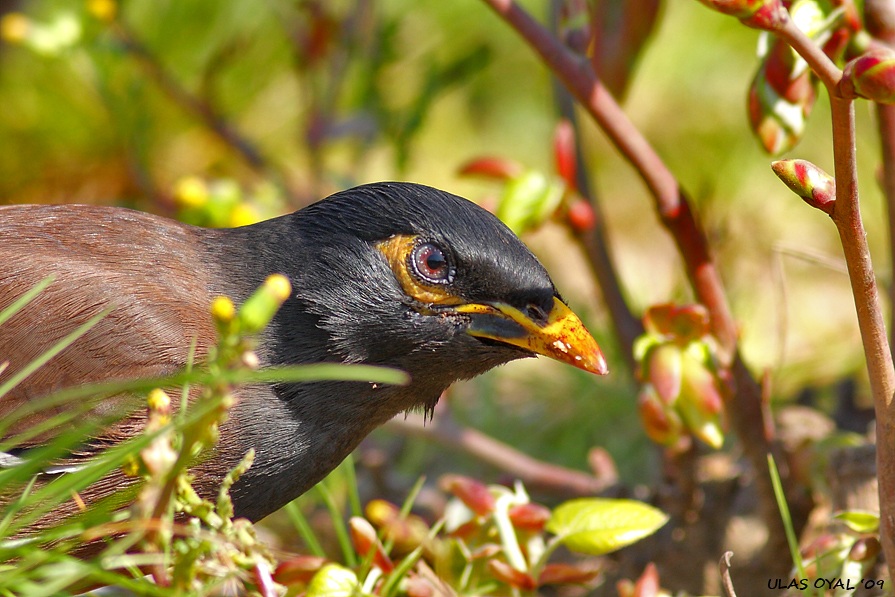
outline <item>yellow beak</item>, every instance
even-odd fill
[[[482,304],[473,303],[458,305],[453,309],[458,312],[472,315],[472,320],[467,332],[474,337],[486,338],[514,346],[567,363],[585,371],[601,375],[608,373],[607,363],[597,343],[577,315],[560,300],[555,297],[546,321],[536,321],[516,308],[504,303]]]

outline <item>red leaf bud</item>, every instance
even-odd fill
[[[491,156],[487,156],[474,159],[468,162],[460,168],[459,174],[463,176],[480,176],[493,179],[502,180],[510,180],[520,175],[524,170],[521,164],[512,160],[506,158]]]
[[[384,549],[373,527],[366,519],[358,517],[352,517],[349,521],[349,528],[352,542],[358,554],[364,557],[372,553],[373,563],[385,573],[391,572],[394,568],[394,566]]]
[[[453,494],[458,498],[478,516],[486,516],[493,512],[495,506],[495,502],[494,498],[486,486],[482,483],[474,479],[468,477],[457,475],[444,475],[439,482],[442,489]]]
[[[516,505],[510,508],[508,513],[510,520],[515,528],[533,531],[541,531],[548,520],[550,519],[551,513],[549,509],[539,504],[530,503]]]
[[[588,582],[596,578],[600,571],[585,564],[572,564],[552,563],[545,566],[538,580],[540,585],[555,584],[580,584]]]
[[[581,233],[589,231],[593,229],[596,223],[596,215],[592,206],[586,201],[582,199],[575,199],[569,206],[567,214],[568,222],[575,231]]]
[[[506,563],[499,560],[488,560],[488,567],[493,576],[500,581],[510,585],[515,588],[525,591],[530,591],[536,588],[537,584],[535,580],[530,574],[518,570]]]
[[[876,47],[851,61],[845,66],[839,88],[846,97],[862,97],[879,103],[890,104],[895,104],[895,51],[882,47]]]
[[[299,584],[308,583],[313,577],[327,562],[326,558],[306,555],[297,555],[279,563],[273,576],[275,582],[285,585]]]
[[[772,168],[775,173],[791,190],[804,199],[806,203],[828,214],[832,214],[835,200],[835,181],[833,177],[809,161],[796,159],[779,160],[772,163]]]
[[[565,182],[568,188],[577,190],[577,183],[576,179],[577,169],[577,162],[575,138],[575,132],[571,123],[567,120],[563,119],[557,125],[554,132],[553,144],[555,164],[557,173]]]

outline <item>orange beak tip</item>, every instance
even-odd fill
[[[587,363],[588,366],[585,370],[589,371],[598,375],[607,375],[609,371],[608,365],[606,360],[602,353],[598,353],[593,360]]]
[[[575,367],[593,374],[602,375],[608,374],[609,370],[607,362],[603,354],[598,349],[589,355],[580,355],[582,354],[569,355],[568,363]]]

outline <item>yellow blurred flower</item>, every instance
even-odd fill
[[[22,13],[12,12],[7,14],[0,19],[0,39],[11,44],[21,44],[27,37],[31,28],[31,20]]]
[[[245,226],[259,222],[262,218],[256,209],[251,205],[245,203],[241,203],[234,207],[229,217],[229,225],[233,227]]]
[[[208,186],[204,180],[196,176],[187,176],[180,179],[175,183],[174,190],[174,195],[177,202],[181,207],[190,208],[197,208],[206,204],[209,198],[209,191]]]
[[[88,12],[100,21],[107,22],[113,21],[117,13],[117,3],[113,0],[87,0],[87,8]]]

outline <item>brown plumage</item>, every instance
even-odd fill
[[[124,209],[84,206],[13,206],[0,208],[0,310],[51,273],[56,279],[37,299],[0,328],[0,362],[10,361],[0,383],[107,306],[114,309],[89,332],[0,400],[0,418],[37,397],[85,383],[171,374],[183,368],[191,343],[195,341],[199,360],[216,340],[208,309],[213,297],[223,294],[241,302],[272,272],[288,276],[294,291],[260,339],[258,353],[263,365],[327,362],[358,362],[395,367],[410,372],[411,384],[400,387],[372,387],[355,381],[257,386],[242,388],[213,456],[196,467],[196,487],[203,495],[214,495],[223,476],[251,447],[256,450],[256,463],[232,490],[237,514],[257,520],[301,494],[340,462],[371,430],[405,409],[432,406],[446,386],[516,358],[544,354],[596,373],[605,373],[605,363],[595,342],[564,304],[537,259],[496,218],[467,201],[425,186],[384,182],[343,192],[293,214],[248,227],[228,230],[203,229]],[[103,433],[104,441],[86,446],[72,457],[88,457],[101,445],[138,432],[143,420],[137,413]],[[126,483],[117,475],[95,485],[85,495],[88,502]],[[46,413],[20,420],[6,435],[26,429]],[[27,458],[27,448],[46,440],[43,435],[16,449],[16,457]],[[120,400],[108,399],[99,410],[120,408]]]

